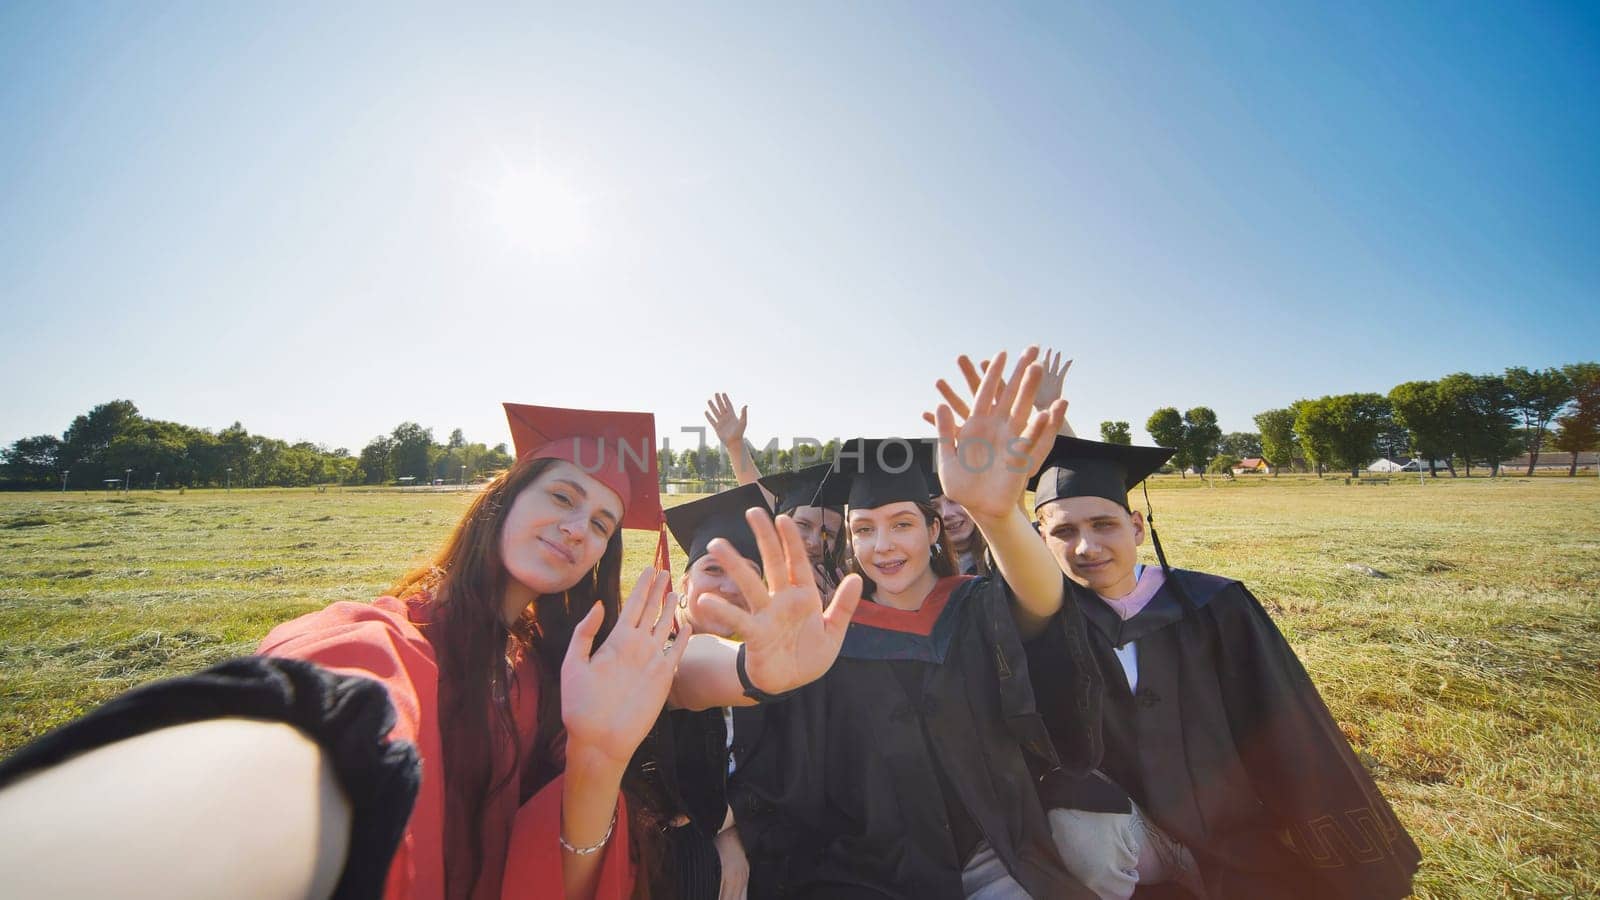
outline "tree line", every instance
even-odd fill
[[[76,417],[61,436],[47,434],[21,438],[0,452],[0,489],[34,489],[83,490],[128,485],[140,489],[167,487],[286,487],[480,481],[510,467],[514,459],[504,442],[493,446],[468,441],[458,427],[441,444],[430,429],[410,421],[370,440],[358,453],[308,442],[291,443],[250,433],[238,422],[218,431],[144,417],[132,401],[115,399]],[[733,478],[726,451],[715,443],[674,451],[665,440],[658,456],[661,479],[717,483]],[[753,453],[758,468],[764,474],[830,458],[839,447],[836,439],[819,448],[783,449],[775,441]]]
[[[442,444],[434,440],[432,430],[409,421],[370,441],[358,454],[309,442],[294,443],[250,433],[238,422],[218,431],[144,417],[130,400],[114,400],[76,417],[60,437],[48,434],[22,438],[0,452],[0,487],[11,489],[52,488],[66,490],[128,485],[136,488],[296,486],[393,483],[404,477],[422,484],[439,478],[448,482],[477,480],[510,466],[512,458],[504,442],[493,447],[467,442],[459,428]]]
[[[1441,462],[1453,477],[1459,464],[1469,476],[1475,464],[1498,474],[1502,460],[1527,452],[1529,476],[1546,450],[1570,454],[1569,474],[1575,474],[1579,452],[1600,448],[1600,363],[1587,362],[1540,370],[1513,367],[1500,374],[1452,374],[1434,381],[1412,381],[1395,386],[1387,394],[1355,393],[1300,400],[1253,416],[1258,432],[1223,433],[1213,410],[1202,405],[1183,412],[1168,406],[1154,411],[1144,426],[1155,443],[1177,449],[1171,464],[1176,471],[1227,472],[1243,458],[1262,458],[1276,471],[1286,468],[1313,471],[1346,470],[1355,475],[1377,457],[1417,456],[1436,477]],[[512,465],[508,446],[468,442],[459,427],[441,444],[430,429],[410,421],[372,439],[358,454],[309,442],[293,443],[250,433],[238,422],[218,431],[144,417],[130,400],[114,400],[76,417],[61,435],[25,436],[0,452],[0,488],[98,489],[109,484],[143,487],[294,486],[480,480]],[[658,453],[661,479],[726,480],[731,470],[725,451],[713,444],[675,452],[665,442]],[[818,448],[758,448],[753,456],[763,474],[832,457],[837,440]],[[1126,420],[1100,423],[1101,440],[1131,444],[1131,426]]]
[[[1527,453],[1527,475],[1533,474],[1541,454],[1549,450],[1570,454],[1568,475],[1575,475],[1579,452],[1600,448],[1600,363],[1580,363],[1538,370],[1512,366],[1500,374],[1455,373],[1433,381],[1412,381],[1395,386],[1387,394],[1353,393],[1298,400],[1285,408],[1266,410],[1253,417],[1259,432],[1222,433],[1213,410],[1200,405],[1180,414],[1173,406],[1157,409],[1146,422],[1146,430],[1157,445],[1176,448],[1171,467],[1180,472],[1228,472],[1244,458],[1263,458],[1276,473],[1285,468],[1311,471],[1346,470],[1354,476],[1376,459],[1415,455],[1437,478],[1441,463],[1453,477],[1459,464],[1470,477],[1474,465],[1485,467],[1497,476],[1503,460]],[[1101,422],[1101,439],[1112,443],[1131,444],[1131,430],[1128,421]]]

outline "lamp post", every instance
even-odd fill
[[[125,476],[123,484],[124,486],[124,494],[127,495],[131,489],[131,468],[127,468],[125,471]]]
[[[467,467],[464,463],[461,467],[461,480],[460,482],[462,490],[464,490]]]
[[[155,475],[153,490],[159,491],[159,481],[161,473],[158,470]]]
[[[66,493],[68,477],[70,470],[64,470],[62,473],[62,486],[61,491]]]
[[[226,472],[225,490],[231,491],[231,474],[233,470],[232,467],[227,467]]]

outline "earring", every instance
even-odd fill
[[[933,543],[932,552],[936,555],[942,553],[942,546],[940,542],[937,541]]]

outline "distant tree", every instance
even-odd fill
[[[1237,460],[1249,458],[1263,458],[1264,448],[1261,434],[1250,432],[1231,432],[1223,435],[1219,442],[1218,449],[1219,454],[1233,457]]]
[[[1600,447],[1600,363],[1581,363],[1564,367],[1563,371],[1573,386],[1574,397],[1569,411],[1556,420],[1557,429],[1552,439],[1552,446],[1556,449],[1571,454],[1568,477],[1576,475],[1579,453]]]
[[[1504,379],[1495,375],[1476,375],[1457,373],[1441,379],[1438,384],[1441,409],[1446,418],[1448,435],[1454,455],[1463,459],[1469,477],[1473,461],[1482,461],[1491,467],[1491,475],[1497,475],[1499,464],[1516,444],[1511,398]]]
[[[1456,475],[1451,457],[1450,420],[1441,400],[1437,381],[1413,381],[1397,385],[1388,394],[1395,423],[1406,430],[1413,453],[1427,460],[1431,477],[1438,477],[1436,460],[1444,458],[1452,478]]]
[[[1535,371],[1520,367],[1506,369],[1505,381],[1515,413],[1520,416],[1523,428],[1523,441],[1529,455],[1527,475],[1532,477],[1550,423],[1574,397],[1574,386],[1570,377],[1562,370],[1553,368]]]
[[[253,455],[256,451],[255,438],[237,421],[218,434],[217,443],[220,469],[216,474],[218,479],[224,483],[236,486],[245,486],[251,483]],[[230,467],[233,470],[231,476],[227,471]]]
[[[403,422],[391,432],[390,459],[395,478],[410,476],[421,479],[427,476],[431,470],[432,457],[430,452],[434,445],[432,430],[413,422]]]
[[[1374,448],[1380,458],[1395,460],[1408,455],[1410,446],[1409,432],[1395,419],[1391,404],[1389,414],[1385,416]]]
[[[19,487],[40,486],[52,486],[60,477],[60,473],[65,470],[61,465],[60,455],[62,442],[52,434],[21,438],[0,453],[0,468],[4,469],[4,480]]]
[[[485,453],[478,461],[479,471],[485,474],[499,472],[510,468],[514,460],[505,443],[499,443]]]
[[[367,484],[383,484],[392,481],[395,477],[392,461],[392,454],[394,442],[390,436],[381,435],[371,440],[361,451],[358,461],[362,481]]]
[[[1175,407],[1165,407],[1157,410],[1147,419],[1146,430],[1157,445],[1176,449],[1171,464],[1182,474],[1190,464],[1185,443],[1185,431],[1183,418]]]
[[[126,422],[122,430],[105,449],[101,458],[109,472],[108,477],[123,475],[130,469],[135,470],[134,483],[128,486],[153,487],[157,471],[163,473],[169,485],[183,478],[187,452],[187,428],[177,423],[134,418]]]
[[[461,429],[457,428],[452,430],[447,443],[446,448],[450,450],[456,450],[465,446],[467,442]]]
[[[59,457],[60,464],[72,470],[72,481],[96,486],[111,467],[105,459],[105,454],[113,441],[140,418],[138,408],[129,400],[116,400],[93,407],[87,414],[77,416],[63,434]],[[115,477],[122,477],[120,470],[115,473]]]
[[[1198,472],[1205,472],[1210,461],[1217,455],[1217,450],[1222,434],[1215,412],[1207,407],[1196,407],[1184,412],[1183,446],[1189,463]]]
[[[1105,443],[1121,445],[1131,445],[1132,441],[1130,424],[1125,421],[1102,421],[1099,426],[1101,439]]]
[[[1271,409],[1255,415],[1254,420],[1260,430],[1262,456],[1270,464],[1274,477],[1281,469],[1291,465],[1299,452],[1297,437],[1294,431],[1295,415],[1290,409]]]
[[[346,484],[355,480],[359,472],[359,462],[356,458],[350,457],[347,450],[345,456],[331,456],[333,479],[339,484]]]
[[[1304,456],[1320,478],[1325,468],[1333,464],[1333,432],[1336,427],[1329,411],[1322,400],[1303,399],[1291,404],[1290,408],[1295,414],[1295,432]]]
[[[1350,471],[1353,478],[1373,459],[1375,442],[1391,416],[1387,399],[1375,393],[1357,393],[1324,397],[1306,406],[1302,414],[1307,426],[1302,431],[1302,443],[1317,443],[1322,462]],[[1313,440],[1306,440],[1309,432]]]
[[[1212,459],[1207,468],[1208,473],[1215,474],[1232,475],[1232,469],[1240,464],[1239,458],[1226,453],[1221,453]]]
[[[1557,420],[1555,430],[1551,440],[1551,446],[1555,449],[1570,454],[1569,477],[1576,477],[1579,454],[1600,447],[1600,417],[1577,411],[1566,414]]]

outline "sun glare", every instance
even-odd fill
[[[581,247],[588,235],[588,219],[585,200],[564,180],[545,172],[507,172],[491,193],[493,219],[504,235],[521,249],[538,254],[566,254]]]

